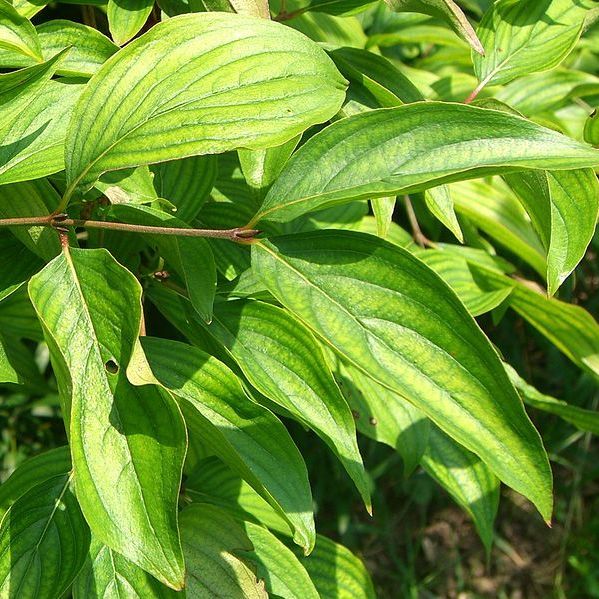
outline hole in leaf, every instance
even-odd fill
[[[113,374],[117,374],[119,370],[119,367],[117,363],[113,360],[108,360],[105,364],[105,368],[108,373]]]

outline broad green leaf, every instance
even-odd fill
[[[68,194],[76,188],[86,190],[105,171],[203,154],[212,154],[238,148],[261,149],[286,142],[312,125],[327,120],[337,112],[343,99],[345,83],[326,54],[303,36],[277,23],[225,13],[201,13],[179,16],[158,24],[107,61],[87,85],[75,110],[67,136],[66,151]]]
[[[207,504],[193,504],[181,512],[181,534],[187,567],[185,588],[187,597],[195,599],[212,599],[216,597],[225,597],[229,599],[267,599],[268,595],[262,582],[258,582],[256,575],[249,566],[235,555],[245,551],[251,551],[252,545],[241,525],[220,508]]]
[[[550,341],[571,360],[577,365],[599,377],[599,325],[592,315],[581,307],[550,298],[532,284],[515,280],[471,262],[470,267],[477,281],[480,285],[489,289],[500,289],[511,288],[510,306]]]
[[[594,146],[599,146],[599,123],[598,112],[596,108],[588,118],[585,123],[584,130],[584,137],[585,141],[586,141]]]
[[[301,564],[305,567],[321,597],[340,599],[375,599],[376,597],[373,585],[367,570],[360,559],[345,547],[321,535],[318,535],[315,550],[309,557],[300,558]]]
[[[143,27],[152,11],[154,4],[154,0],[108,0],[106,13],[107,15],[109,28],[112,38],[118,46],[122,46],[136,35]]]
[[[225,508],[239,519],[244,520],[251,520],[264,525],[270,529],[287,537],[291,538],[293,533],[285,519],[244,480],[217,458],[210,457],[200,461],[191,473],[185,484],[185,496],[195,502],[209,502]]]
[[[534,226],[547,249],[547,281],[549,294],[553,295],[582,259],[594,234],[599,213],[599,185],[593,169],[578,169],[569,171],[532,171],[517,173],[506,176],[506,180],[521,200],[532,220]]]
[[[540,2],[521,2],[517,0],[499,0],[487,11],[478,27],[477,32],[485,51],[484,56],[473,54],[475,71],[481,85],[504,84],[518,77],[534,72],[547,70],[557,66],[573,49],[582,31],[586,14],[592,3],[588,0],[544,0]]]
[[[39,41],[34,27],[28,19],[20,15],[12,5],[5,0],[0,0],[0,48],[4,48],[15,51],[34,60],[36,62],[42,62],[42,55]]]
[[[8,293],[4,296],[0,302],[0,328],[3,334],[18,338],[24,338],[39,341],[43,341],[43,336],[38,319],[27,293],[27,287],[24,283],[16,286]]]
[[[208,329],[228,350],[252,385],[261,393],[282,407],[294,418],[317,433],[335,453],[356,485],[368,510],[371,509],[369,486],[356,440],[355,424],[349,408],[325,362],[323,353],[311,332],[284,310],[267,303],[252,301],[239,300],[220,303],[215,308],[214,319]]]
[[[90,549],[83,568],[77,577],[72,589],[73,599],[174,599],[182,596],[171,589],[161,584],[154,578],[137,566],[96,539],[92,538]]]
[[[257,564],[257,570],[259,578],[265,581],[266,590],[273,595],[285,599],[321,599],[307,572],[296,556],[276,536],[263,526],[245,521],[242,525],[253,547],[253,551],[247,555]]]
[[[455,292],[471,314],[477,316],[487,313],[504,303],[511,293],[510,287],[490,291],[479,286],[470,271],[466,257],[453,252],[442,249],[436,249],[415,252],[416,256],[437,273]]]
[[[154,186],[158,197],[163,198],[175,205],[177,218],[187,223],[193,223],[202,207],[207,200],[216,180],[218,165],[217,156],[198,156],[179,160],[160,163],[151,167],[151,171],[154,175]]]
[[[314,529],[310,489],[303,460],[285,428],[271,412],[250,400],[244,392],[238,379],[226,366],[198,349],[183,343],[154,338],[141,338],[149,372],[143,370],[139,364],[130,367],[129,376],[135,381],[148,382],[152,379],[156,380],[168,391],[184,402],[180,405],[187,420],[190,410],[200,417],[193,420],[202,427],[200,432],[213,451],[227,463],[281,513],[295,530],[296,541],[308,551],[314,546]]]
[[[409,104],[395,108],[375,110],[346,118],[334,123],[310,139],[295,153],[268,194],[262,207],[252,222],[261,220],[288,221],[309,211],[355,200],[420,191],[446,182],[476,178],[482,175],[526,168],[572,169],[599,164],[599,152],[586,145],[514,115],[465,105],[427,102]],[[355,156],[355,147],[360,148],[360,153]]]
[[[590,432],[595,435],[599,435],[599,412],[582,408],[557,399],[542,393],[523,379],[518,374],[511,366],[506,363],[505,367],[510,379],[519,392],[524,402],[534,408],[560,417],[580,430]]]
[[[61,53],[45,63],[15,72],[0,76],[0,184],[36,179],[64,169],[63,147],[65,131],[73,106],[83,87],[74,83],[48,81],[65,55]]]
[[[524,412],[520,399],[508,379],[496,352],[452,290],[431,270],[407,251],[362,233],[321,231],[313,233],[275,238],[252,245],[252,266],[276,298],[329,344],[333,350],[377,381],[410,401],[456,441],[477,454],[504,482],[530,499],[546,519],[551,518],[551,471],[539,436]]]
[[[377,224],[377,235],[382,238],[386,238],[391,224],[396,203],[396,198],[392,196],[393,197],[382,197],[371,200],[371,205]]]
[[[414,406],[396,393],[374,381],[353,365],[339,365],[336,371],[336,378],[350,405],[359,431],[370,438],[388,445],[397,451],[403,459],[405,473],[410,474],[416,468],[427,446],[430,426],[429,420]]]
[[[45,179],[37,179],[4,185],[0,188],[1,192],[0,201],[0,218],[8,218],[49,215],[55,210],[61,198],[52,185]],[[24,247],[19,248],[21,255],[25,255],[25,248],[35,255],[46,261],[52,260],[60,251],[60,244],[56,232],[48,227],[37,226],[23,227],[10,227],[11,232]],[[7,254],[2,254],[3,258],[9,258]],[[16,246],[21,245],[13,241]]]
[[[460,182],[450,186],[450,191],[457,211],[461,216],[465,216],[478,228],[509,251],[518,256],[527,263],[538,273],[544,277],[547,271],[546,250],[534,229],[527,214],[518,198],[504,182],[495,178],[490,181],[479,180]]]
[[[161,253],[167,261],[181,276],[193,307],[205,321],[210,322],[212,318],[212,310],[216,286],[216,269],[211,249],[206,239],[199,237],[189,237],[166,235],[153,235],[149,234],[144,236],[158,246]],[[112,207],[111,211],[116,218],[125,222],[154,226],[173,227],[178,228],[188,226],[178,219],[162,211],[146,206],[119,205]]]
[[[85,250],[71,249],[58,256],[29,281],[29,294],[42,324],[64,404],[70,407],[70,419],[65,415],[70,441],[78,500],[95,537],[168,585],[177,589],[183,586],[183,559],[177,531],[177,501],[186,446],[184,423],[175,402],[154,387],[135,388],[127,380],[125,370],[139,332],[141,317],[141,288],[137,280],[104,250]]]
[[[499,481],[485,464],[475,455],[458,444],[436,427],[431,427],[428,445],[422,460],[422,466],[442,487],[446,489],[458,504],[470,515],[474,522],[479,535],[489,554],[493,540],[493,526],[499,503]]]
[[[419,12],[431,15],[442,19],[448,22],[454,31],[472,47],[479,54],[484,54],[484,50],[480,40],[459,6],[452,0],[385,0],[391,9],[396,11]]]
[[[0,485],[0,521],[2,520],[9,507],[19,498],[41,482],[60,475],[67,474],[71,469],[70,455],[68,446],[63,446],[48,451],[28,459],[21,464],[17,468],[5,482]]]
[[[90,533],[71,487],[73,475],[67,473],[54,476],[31,487],[13,503],[5,514],[0,527],[0,595],[9,599],[55,599],[65,593],[83,564],[90,541]]]
[[[54,20],[41,23],[36,28],[42,55],[47,60],[66,48],[71,49],[57,67],[56,73],[60,75],[82,77],[91,77],[107,59],[117,51],[118,47],[96,29],[76,22],[64,20]],[[22,67],[34,64],[34,59],[18,55],[13,52],[0,52],[0,65],[8,67]]]

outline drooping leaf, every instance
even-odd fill
[[[488,289],[500,289],[511,288],[510,299],[510,306],[550,341],[571,360],[577,365],[595,375],[599,375],[599,325],[590,313],[581,307],[548,297],[540,290],[529,284],[509,278],[500,273],[471,263],[470,268],[479,284]]]
[[[342,356],[377,381],[409,400],[459,443],[477,454],[501,480],[530,499],[547,520],[551,515],[551,474],[540,438],[524,411],[520,400],[505,373],[495,350],[454,293],[434,272],[406,251],[373,237],[359,233],[321,231],[313,233],[275,238],[252,245],[252,266],[274,296]]]
[[[8,599],[54,599],[64,594],[82,566],[90,543],[90,533],[71,487],[73,475],[66,473],[51,477],[31,487],[12,504],[5,514],[0,527],[0,594]]]
[[[312,512],[310,489],[303,460],[285,428],[273,414],[248,398],[234,374],[223,364],[196,348],[183,343],[154,338],[142,338],[142,345],[150,372],[144,372],[139,365],[128,372],[131,379],[143,382],[155,378],[164,388],[183,401],[182,410],[187,419],[190,411],[197,413],[193,421],[202,427],[199,431],[215,453],[249,483],[283,515],[295,530],[296,541],[308,551],[313,547],[315,533]]]
[[[12,5],[5,0],[0,0],[0,48],[5,48],[16,52],[32,59],[36,62],[42,62],[42,55],[39,41],[34,27],[28,19],[20,15]]]
[[[475,73],[483,85],[504,84],[516,78],[529,73],[551,69],[559,64],[573,49],[582,31],[586,14],[593,3],[589,0],[544,0],[536,2],[520,2],[516,0],[499,0],[487,11],[478,27],[477,32],[486,53],[482,56],[473,54]]]
[[[396,200],[395,196],[383,197],[371,200],[371,204],[374,215],[376,219],[377,227],[377,233],[381,238],[386,238],[393,218],[393,213],[395,208]]]
[[[182,541],[187,565],[186,580],[186,596],[195,599],[210,599],[221,596],[230,599],[267,599],[268,595],[262,582],[258,582],[255,572],[236,555],[244,551],[251,551],[252,545],[241,525],[225,512],[217,507],[207,504],[191,504],[181,513],[181,523]]]
[[[59,384],[70,441],[78,500],[95,537],[173,588],[181,588],[183,583],[183,561],[177,527],[177,500],[186,445],[184,422],[174,401],[153,387],[134,388],[127,380],[125,370],[139,332],[141,316],[141,288],[137,280],[104,250],[83,250],[71,249],[58,256],[29,281],[29,294],[42,324]]]
[[[505,179],[521,200],[547,250],[547,279],[549,295],[553,295],[583,257],[594,234],[599,213],[599,185],[593,169],[578,169],[569,171],[532,171],[510,174]]]
[[[158,197],[163,198],[175,205],[177,210],[175,214],[178,219],[187,223],[193,223],[199,212],[207,200],[216,180],[218,169],[217,156],[198,156],[179,160],[160,163],[151,167],[151,171],[154,175],[154,186]]]
[[[63,146],[66,126],[74,104],[82,90],[82,85],[49,80],[64,56],[65,51],[46,62],[38,65],[0,76],[0,184],[36,179],[61,170],[64,166]]]
[[[455,212],[454,201],[447,186],[441,186],[429,189],[424,192],[424,199],[427,206],[431,213],[446,227],[448,228],[459,241],[463,241],[463,234]]]
[[[374,381],[356,367],[340,364],[336,370],[336,378],[351,406],[358,430],[364,435],[388,445],[396,450],[402,458],[406,475],[411,473],[419,463],[428,443],[430,421],[414,406],[396,393]]]
[[[293,156],[268,194],[262,207],[253,220],[288,221],[309,211],[355,200],[420,191],[446,182],[476,178],[483,175],[525,168],[571,169],[599,164],[599,152],[586,145],[514,115],[465,105],[426,102],[409,104],[395,108],[374,110],[343,119],[331,125],[305,143]],[[355,147],[362,149],[355,156]]]
[[[489,554],[493,540],[493,527],[499,503],[499,481],[485,464],[475,455],[458,444],[436,427],[432,427],[430,432],[428,445],[422,460],[422,466],[442,487],[446,489],[458,504],[470,515],[474,522],[479,535]]]
[[[94,538],[92,538],[90,549],[84,565],[75,582],[72,589],[73,599],[120,599],[124,598],[155,599],[173,599],[182,596],[160,583],[153,577],[131,562]]]
[[[585,409],[542,393],[534,387],[526,382],[510,365],[506,363],[505,367],[510,379],[519,392],[524,402],[534,408],[558,416],[573,425],[580,430],[590,432],[595,435],[599,435],[599,412],[592,410]]]
[[[253,551],[247,555],[257,564],[257,570],[259,578],[265,581],[266,590],[273,595],[285,599],[320,599],[319,595],[307,572],[296,556],[271,532],[266,527],[249,522],[243,522],[242,525],[253,547]]]
[[[23,344],[20,340],[0,333],[0,384],[14,384],[23,386],[25,391],[31,393],[38,393],[45,390],[45,383],[35,362],[33,354],[30,349]]]
[[[326,120],[335,114],[342,102],[345,83],[326,54],[303,36],[277,23],[224,13],[200,13],[179,16],[160,23],[119,52],[104,65],[89,82],[75,110],[67,136],[66,157],[69,193],[78,188],[85,190],[105,171],[240,148],[261,149],[286,142],[312,125]],[[240,79],[241,70],[247,75]]]
[[[115,43],[120,46],[131,40],[143,27],[152,11],[154,4],[154,0],[108,0],[107,7],[107,15],[110,33]]]
[[[314,551],[308,558],[300,558],[301,562],[307,571],[321,597],[333,597],[337,599],[375,599],[376,595],[369,574],[361,560],[345,547],[321,535],[317,535],[317,543]]]
[[[282,309],[263,302],[238,300],[219,304],[215,308],[214,319],[208,329],[230,352],[252,385],[259,391],[287,411],[297,420],[317,433],[331,448],[340,460],[357,487],[368,510],[371,504],[368,482],[357,444],[354,421],[350,410],[325,363],[323,354],[311,332]]]
[[[181,276],[193,307],[204,320],[209,322],[212,318],[212,309],[216,287],[216,268],[212,252],[207,241],[200,237],[190,237],[149,234],[145,236],[155,244],[167,261]],[[179,228],[188,226],[177,218],[157,209],[145,206],[119,205],[113,206],[111,210],[115,217],[126,222],[152,226],[173,227]]]
[[[43,262],[22,244],[17,239],[10,231],[5,230],[0,232],[0,254],[3,258],[0,264],[0,302],[10,295],[26,281],[29,277],[42,268]],[[2,202],[0,202],[0,214],[3,214],[1,210]]]
[[[479,54],[484,54],[484,49],[473,28],[459,6],[452,0],[385,0],[391,9],[397,11],[420,12],[434,16],[443,19],[448,22],[457,34],[468,43]]]

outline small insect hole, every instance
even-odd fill
[[[117,363],[113,360],[108,360],[105,364],[105,368],[108,373],[113,374],[117,374],[119,370],[119,367]]]

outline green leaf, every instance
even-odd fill
[[[166,235],[153,235],[149,234],[144,236],[157,246],[166,260],[181,276],[193,307],[205,321],[210,322],[212,318],[212,311],[216,285],[216,268],[212,252],[206,239],[199,237],[189,237]],[[151,226],[174,227],[178,228],[188,226],[178,219],[162,211],[146,206],[119,205],[111,207],[111,212],[116,218],[125,222]]]
[[[8,599],[54,599],[65,593],[83,564],[90,541],[90,532],[71,488],[73,474],[61,474],[50,478],[32,487],[14,502],[4,516],[0,530],[0,594]]]
[[[154,0],[108,0],[106,13],[108,20],[109,30],[114,41],[118,46],[122,46],[133,38],[143,27],[152,11],[154,4]]]
[[[350,80],[350,85],[358,85],[362,87],[374,97],[377,103],[376,107],[388,108],[398,106],[402,104],[424,100],[423,96],[410,80],[389,60],[372,52],[363,49],[343,47],[328,52],[343,75]]]
[[[595,375],[599,375],[599,323],[582,307],[549,298],[532,284],[515,280],[471,262],[470,268],[479,284],[489,289],[500,289],[511,288],[510,306],[577,365]]]
[[[455,442],[436,427],[431,427],[428,446],[422,460],[422,466],[454,499],[471,517],[489,555],[493,540],[493,526],[499,503],[499,481],[485,464],[478,457]]]
[[[504,182],[495,178],[490,181],[478,180],[457,183],[450,186],[450,190],[457,211],[461,216],[465,216],[478,228],[509,251],[528,263],[538,273],[544,277],[547,271],[546,250],[534,229],[527,214],[518,198]]]
[[[370,438],[388,445],[399,453],[404,463],[404,471],[406,475],[410,474],[419,463],[428,443],[430,421],[414,406],[396,393],[374,381],[354,366],[339,364],[336,373],[336,378],[350,405],[359,431]]]
[[[321,535],[318,535],[315,550],[309,557],[300,559],[310,576],[321,597],[340,599],[376,599],[374,588],[368,572],[360,559],[345,547]]]
[[[593,169],[578,169],[569,171],[533,171],[510,174],[505,179],[521,200],[532,220],[534,226],[547,249],[547,278],[549,295],[553,295],[578,264],[584,256],[594,234],[599,213],[599,184]]]
[[[382,238],[386,238],[391,224],[393,221],[393,215],[396,203],[396,198],[392,196],[393,197],[382,197],[371,200],[371,205],[377,224],[377,235]]]
[[[270,13],[268,0],[228,0],[237,13],[260,18],[270,19]]]
[[[305,568],[291,550],[286,547],[276,536],[263,526],[248,522],[243,522],[243,527],[253,547],[253,551],[247,555],[256,563],[259,578],[265,581],[266,590],[272,595],[286,599],[321,599]]]
[[[490,291],[478,285],[469,268],[466,257],[445,249],[420,251],[414,252],[416,256],[437,273],[455,292],[473,316],[478,316],[491,311],[504,303],[511,293],[510,287]]]
[[[444,226],[448,228],[459,241],[463,242],[463,234],[455,212],[454,203],[453,199],[447,186],[442,186],[429,189],[424,192],[424,198],[426,205],[430,211]]]
[[[331,125],[305,143],[293,156],[268,194],[262,207],[252,222],[262,220],[287,221],[310,211],[350,201],[420,191],[446,182],[476,178],[482,175],[526,168],[571,169],[599,164],[599,152],[588,146],[514,115],[465,105],[427,102],[409,104],[395,108],[374,110],[343,119]],[[361,148],[356,156],[355,147]]]
[[[8,383],[11,384],[24,385],[27,392],[32,393],[38,393],[42,390],[45,390],[45,383],[35,362],[33,354],[30,349],[23,344],[20,340],[1,334],[0,335],[0,384]]]
[[[65,54],[61,53],[45,63],[19,71],[0,76],[0,184],[36,179],[61,170],[64,166],[63,147],[65,131],[73,106],[82,89],[81,85],[49,80]]]
[[[10,231],[0,231],[0,254],[2,257],[0,264],[0,302],[17,290],[29,277],[42,268],[43,262],[23,245],[16,238]],[[2,208],[2,203],[0,203],[0,214],[4,215]]]
[[[175,205],[177,218],[187,223],[193,223],[202,207],[207,200],[216,180],[218,169],[217,156],[198,156],[152,165],[151,170],[154,175],[154,186],[158,197],[163,198]]]
[[[333,15],[344,15],[350,13],[357,12],[374,3],[373,0],[310,0],[305,8],[307,10],[327,13]]]
[[[530,499],[547,520],[551,515],[551,472],[539,435],[528,419],[493,347],[451,289],[431,270],[407,251],[362,233],[321,231],[313,233],[275,238],[252,246],[252,266],[274,296],[287,308],[328,343],[332,349],[378,382],[410,401],[459,443],[477,454],[504,482]]]
[[[350,410],[325,362],[323,353],[311,332],[284,310],[263,302],[239,300],[220,303],[215,308],[214,319],[208,329],[228,350],[252,385],[261,393],[286,410],[294,418],[317,433],[335,453],[356,485],[368,510],[371,510],[369,485],[356,440],[355,424]]]
[[[17,468],[5,482],[0,485],[0,522],[9,508],[16,500],[27,493],[39,483],[64,474],[68,474],[71,469],[71,460],[68,446],[63,446],[48,451],[28,459],[21,464]]]
[[[181,589],[183,582],[183,559],[177,531],[177,501],[186,446],[184,423],[177,407],[171,398],[163,395],[154,387],[137,388],[128,383],[125,370],[140,328],[141,312],[141,288],[137,280],[104,250],[84,250],[72,249],[58,256],[29,281],[29,293],[44,329],[63,402],[71,411],[65,417],[70,436],[77,495],[82,509],[95,537],[171,587]]]
[[[171,589],[161,584],[154,578],[137,566],[96,539],[92,538],[91,547],[83,568],[79,574],[72,588],[73,599],[120,599],[124,598],[163,599],[173,599],[181,596]]]
[[[291,538],[293,533],[285,519],[247,483],[216,457],[210,457],[199,461],[196,467],[190,474],[185,484],[185,495],[195,502],[209,502],[225,508],[237,518],[243,520],[251,520],[265,525],[271,530]]]
[[[235,375],[223,364],[198,349],[183,343],[153,338],[141,338],[149,372],[138,363],[129,368],[129,377],[136,382],[156,380],[168,391],[184,401],[181,405],[189,426],[191,417],[195,416],[194,421],[201,429],[202,438],[207,439],[212,450],[254,487],[295,529],[295,540],[308,551],[313,547],[315,534],[312,511],[311,494],[305,466],[302,458],[285,428],[275,416],[265,408],[248,399]]]
[[[61,198],[52,185],[44,178],[31,181],[25,181],[1,186],[2,194],[0,201],[0,217],[7,218],[49,215],[55,210]],[[55,231],[50,228],[41,226],[34,226],[26,227],[20,226],[10,228],[11,233],[25,246],[20,248],[21,256],[26,252],[25,248],[35,255],[46,261],[52,260],[60,251],[60,244]],[[19,243],[12,242],[18,247]],[[3,258],[8,256],[3,253]],[[41,267],[41,262],[36,261]]]
[[[244,551],[251,551],[252,545],[240,524],[222,510],[214,506],[206,504],[192,504],[181,513],[181,526],[182,540],[187,564],[186,583],[186,596],[195,599],[211,599],[215,597],[225,597],[229,599],[267,599],[268,595],[262,582],[258,582],[255,573],[240,559],[234,554]]]
[[[343,99],[345,83],[326,54],[303,36],[277,23],[225,13],[201,13],[179,16],[158,24],[119,52],[104,65],[88,83],[74,112],[67,137],[66,156],[69,191],[88,189],[103,172],[195,155],[217,153],[238,148],[261,149],[286,142],[312,125],[327,120],[337,112]],[[173,80],[172,73],[185,74]]]
[[[558,416],[573,425],[580,430],[590,432],[595,435],[599,435],[599,414],[597,411],[585,409],[554,398],[540,392],[534,387],[526,382],[508,363],[504,364],[510,379],[519,392],[524,402],[534,408]]]
[[[594,146],[599,146],[599,123],[598,112],[596,108],[588,118],[585,123],[584,130],[584,137],[585,141],[586,141]]]
[[[95,29],[79,23],[65,20],[52,20],[40,24],[36,28],[42,55],[47,60],[66,48],[70,48],[69,52],[57,67],[56,73],[60,75],[90,78],[107,59],[117,51],[118,47],[105,36]],[[24,67],[34,64],[38,61],[9,51],[0,51],[0,65],[8,67]]]
[[[20,15],[11,4],[4,0],[0,0],[0,48],[6,48],[17,52],[32,59],[37,62],[42,62],[42,55],[39,41],[35,29],[29,20]]]
[[[499,0],[487,11],[478,27],[477,32],[485,51],[484,56],[473,55],[475,71],[482,85],[495,85],[504,84],[518,77],[534,72],[547,70],[559,65],[574,47],[582,31],[586,14],[592,3],[588,0],[546,0],[534,3],[511,0]]]
[[[484,54],[484,49],[473,28],[459,6],[452,0],[385,0],[389,7],[396,11],[419,12],[443,19],[450,24],[453,30],[473,48],[479,54]]]

